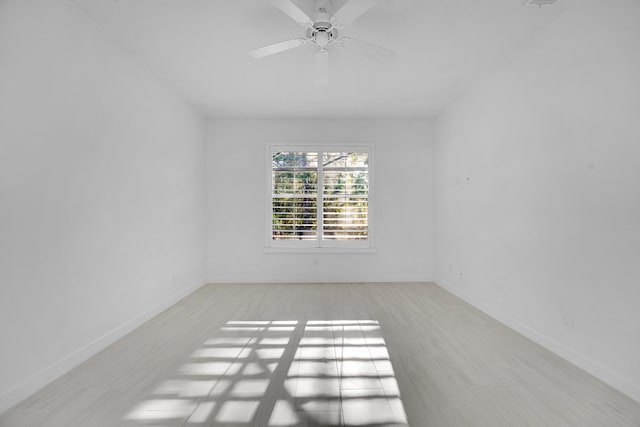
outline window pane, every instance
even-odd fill
[[[281,168],[289,169],[294,168],[298,169],[310,167],[316,169],[318,164],[318,152],[277,152],[273,154],[273,167],[283,169]]]
[[[332,169],[337,168],[341,169],[346,168],[351,168],[368,169],[368,163],[369,153],[343,152],[327,152],[323,154],[323,164],[324,168]]]
[[[368,153],[340,152],[328,152],[323,155],[323,240],[368,240],[368,195],[369,191],[368,170]]]
[[[288,152],[273,153],[272,168],[272,240],[317,240],[317,235],[318,159],[318,153]]]

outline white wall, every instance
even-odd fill
[[[204,122],[142,67],[110,43],[68,1],[6,0],[0,2],[0,412],[72,367],[197,286],[204,284]]]
[[[446,110],[439,120],[436,150],[436,276],[437,282],[625,392],[640,400],[640,24],[640,3],[635,0],[598,1],[580,0],[563,16]]]
[[[432,223],[432,124],[423,121],[309,120],[216,120],[210,122],[207,148],[208,218],[208,281],[215,282],[340,282],[424,281],[432,279],[432,253],[433,246]],[[375,240],[377,254],[265,254],[265,233],[266,145],[271,142],[308,142],[373,142],[375,146]]]

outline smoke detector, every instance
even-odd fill
[[[540,7],[554,5],[559,0],[525,0],[524,6],[531,6],[531,5]]]

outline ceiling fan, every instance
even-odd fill
[[[349,0],[341,7],[334,9],[332,0],[315,0],[315,13],[311,17],[290,0],[271,0],[271,3],[302,26],[305,30],[304,37],[295,38],[255,49],[249,52],[250,56],[257,59],[272,55],[309,44],[317,46],[316,57],[316,85],[328,85],[329,46],[336,44],[343,48],[381,62],[390,62],[395,56],[395,52],[376,45],[347,36],[342,36],[340,33],[344,27],[354,21],[366,12],[378,4],[382,0]]]

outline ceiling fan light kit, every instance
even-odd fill
[[[249,52],[250,57],[258,59],[302,46],[311,43],[317,47],[316,56],[316,84],[323,86],[328,85],[329,51],[331,45],[336,44],[340,47],[380,62],[390,62],[395,56],[394,52],[379,46],[350,37],[340,36],[340,31],[346,26],[361,16],[380,2],[380,0],[351,0],[335,11],[331,0],[316,0],[315,7],[316,12],[313,17],[309,16],[290,0],[271,0],[271,3],[305,28],[304,38],[297,38],[280,42],[255,49]]]

